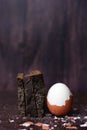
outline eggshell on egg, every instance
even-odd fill
[[[72,103],[73,95],[70,90],[65,84],[61,83],[57,83],[53,85],[49,90],[47,96],[47,106],[50,112],[55,115],[65,115],[70,111]]]

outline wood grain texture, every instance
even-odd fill
[[[45,102],[46,98],[46,93],[47,95],[46,87],[45,87],[43,74],[39,71],[34,71],[32,72],[28,73],[30,74],[24,74],[26,75],[20,74],[18,74],[17,77],[18,95],[18,107],[19,115],[24,116],[36,117],[40,117],[44,116],[45,112],[46,100]],[[20,75],[24,75],[22,76]]]
[[[87,29],[87,18],[86,14],[87,10],[87,1],[85,0],[81,1],[77,0],[56,0],[55,2],[52,0],[33,0],[35,1],[27,0],[10,0],[8,1],[4,0],[0,0],[0,79],[0,83],[2,87],[0,87],[0,91],[4,90],[7,91],[12,91],[17,89],[15,84],[16,80],[15,77],[18,72],[25,72],[30,71],[34,69],[39,69],[43,71],[45,75],[45,82],[47,87],[50,87],[53,83],[58,82],[63,82],[70,86],[74,92],[81,91],[87,91],[87,57]],[[3,81],[3,76],[5,78]]]

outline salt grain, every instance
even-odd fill
[[[57,125],[54,125],[54,127],[57,127]]]
[[[75,120],[80,119],[82,118],[78,116],[73,118]]]
[[[54,119],[55,120],[59,119],[55,116]]]
[[[53,128],[52,126],[50,130],[54,130],[54,126]]]
[[[87,116],[84,116],[84,119],[87,119]]]
[[[85,123],[80,125],[80,127],[87,127],[87,122],[85,122]]]
[[[13,119],[9,119],[9,122],[12,123],[15,121]]]
[[[17,121],[19,118],[20,117],[16,117]]]
[[[27,122],[26,122],[22,124],[21,124],[18,126],[23,126],[28,127],[32,124],[34,123],[29,121]]]
[[[22,126],[29,127],[31,125],[27,123],[23,123],[25,124],[22,124]]]

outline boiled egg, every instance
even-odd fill
[[[47,96],[47,106],[50,112],[55,115],[60,115],[58,116],[62,115],[65,115],[70,111],[72,103],[73,95],[68,86],[63,83],[54,83],[56,84],[52,85],[48,91]]]

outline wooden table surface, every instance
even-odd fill
[[[49,129],[50,130],[66,130],[73,129],[82,130],[87,130],[87,95],[85,94],[76,94],[76,96],[74,96],[74,99],[72,107],[73,108],[71,113],[68,115],[60,117],[57,117],[49,113],[48,113],[42,118],[38,118],[22,117],[18,115],[17,110],[17,96],[12,94],[5,93],[1,93],[0,96],[0,130],[42,130],[42,124],[41,126],[37,126],[34,124],[39,122],[43,124],[47,124]],[[32,121],[33,123],[33,125],[29,126],[22,126],[24,122],[28,122],[26,121]],[[19,125],[22,124],[21,126]]]

